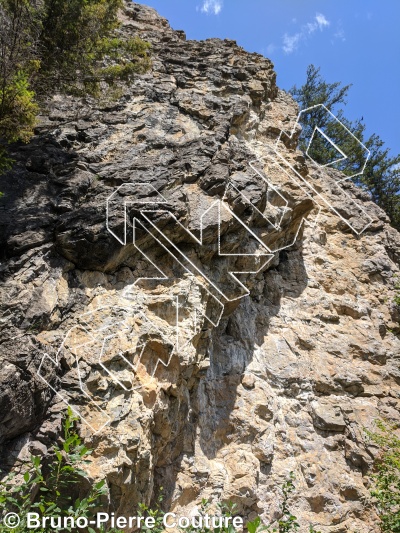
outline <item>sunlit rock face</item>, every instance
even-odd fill
[[[187,41],[182,31],[175,31],[153,9],[135,4],[126,4],[121,32],[138,34],[152,43],[153,67],[114,99],[93,100],[54,96],[31,144],[13,147],[16,168],[2,179],[0,190],[4,192],[0,214],[2,233],[2,332],[0,382],[0,430],[4,465],[19,468],[32,452],[46,454],[58,432],[66,401],[83,416],[81,431],[93,451],[93,461],[87,468],[89,480],[106,477],[110,490],[110,509],[119,514],[135,515],[138,501],[150,502],[163,486],[168,510],[191,514],[202,498],[233,500],[246,520],[260,513],[266,521],[279,517],[280,485],[291,470],[296,474],[297,491],[293,497],[293,509],[303,527],[311,521],[323,532],[377,532],[377,518],[368,503],[370,469],[376,449],[367,443],[364,432],[379,417],[399,418],[399,311],[394,302],[396,278],[399,273],[400,239],[385,215],[361,192],[334,170],[318,169],[295,148],[300,130],[276,143],[281,131],[291,132],[299,112],[291,97],[277,88],[272,62],[227,40]],[[357,237],[364,216],[357,206],[372,219],[368,228]],[[277,146],[286,166],[275,163]],[[127,216],[126,245],[124,230],[125,199]],[[106,223],[107,198],[109,206],[109,229]],[[133,244],[133,218],[137,219]]]

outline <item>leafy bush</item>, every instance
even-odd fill
[[[162,533],[164,530],[163,520],[165,514],[161,506],[163,499],[163,489],[161,486],[159,495],[154,509],[149,508],[148,506],[143,503],[139,503],[139,507],[138,514],[139,517],[150,517],[154,518],[154,525],[151,529],[144,526],[141,529],[146,533]]]
[[[54,446],[52,457],[48,466],[43,466],[40,456],[31,456],[31,465],[24,475],[22,484],[17,484],[14,475],[9,475],[5,481],[0,482],[0,516],[4,518],[7,513],[16,513],[21,519],[19,526],[12,530],[16,533],[22,533],[27,531],[27,514],[35,512],[42,516],[72,517],[75,519],[79,517],[89,518],[98,506],[102,496],[107,493],[107,487],[104,479],[90,488],[85,497],[81,498],[72,495],[80,489],[82,482],[86,477],[86,473],[82,470],[79,465],[88,461],[88,456],[92,453],[82,443],[80,438],[75,429],[76,418],[69,408],[63,424],[64,436],[62,444]],[[44,528],[34,530],[41,533],[53,532],[54,528],[47,526]],[[10,531],[1,521],[0,532]],[[72,527],[67,527],[66,531],[72,531]],[[117,530],[108,530],[112,532],[117,533]]]
[[[376,444],[380,450],[374,464],[374,472],[372,476],[373,486],[371,493],[375,500],[375,504],[381,521],[380,525],[382,533],[400,533],[400,440],[393,431],[398,428],[395,424],[379,420],[376,422],[378,429],[376,432],[366,431],[370,441]]]

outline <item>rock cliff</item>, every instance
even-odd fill
[[[110,508],[118,514],[134,515],[139,501],[149,502],[163,485],[168,509],[190,513],[203,498],[233,500],[247,519],[260,513],[266,521],[279,517],[279,483],[293,470],[298,481],[292,505],[303,527],[311,521],[323,533],[378,532],[377,518],[368,499],[368,474],[376,449],[365,441],[364,432],[379,416],[399,420],[400,392],[399,308],[393,303],[400,258],[400,238],[382,211],[361,192],[334,170],[320,170],[295,149],[300,129],[276,142],[281,132],[291,133],[299,111],[290,96],[278,89],[272,63],[264,57],[244,51],[233,41],[212,39],[201,42],[189,41],[151,8],[127,2],[121,32],[136,33],[152,43],[153,67],[113,100],[53,96],[30,144],[12,147],[15,169],[1,179],[2,298],[0,392],[0,438],[3,466],[19,469],[31,452],[45,454],[56,436],[66,400],[83,415],[82,432],[94,452],[88,475],[95,479],[106,476],[110,491]],[[276,164],[276,145],[286,163]],[[357,236],[367,216],[369,227]],[[131,235],[135,217],[135,242]],[[125,211],[128,221],[125,241]]]

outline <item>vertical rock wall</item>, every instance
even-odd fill
[[[189,41],[149,7],[126,4],[122,32],[139,34],[153,44],[153,71],[139,78],[115,101],[105,98],[101,102],[54,96],[31,144],[14,147],[15,169],[2,179],[2,295],[0,393],[0,441],[3,446],[3,465],[19,469],[31,452],[45,454],[56,436],[65,404],[38,375],[38,367],[50,385],[86,415],[96,431],[108,417],[112,421],[97,433],[83,423],[82,432],[94,452],[88,475],[95,479],[106,476],[110,489],[110,509],[134,516],[138,501],[149,501],[163,485],[169,509],[189,512],[204,498],[234,500],[245,518],[260,514],[268,521],[279,516],[279,485],[291,470],[297,477],[293,507],[303,526],[310,522],[324,532],[377,531],[377,518],[368,502],[368,473],[376,450],[366,442],[363,427],[371,427],[377,417],[399,418],[399,310],[394,303],[396,278],[399,274],[400,240],[384,213],[348,182],[338,189],[339,173],[315,169],[296,148],[298,132],[279,147],[287,162],[336,208],[336,213],[274,164],[270,156],[279,133],[293,128],[298,111],[291,98],[277,88],[272,62],[257,54],[248,53],[229,40]],[[157,212],[152,221],[197,267],[189,272],[139,226],[137,235],[140,246],[123,245],[107,231],[105,205],[115,190],[135,195],[131,183],[141,190],[159,191],[166,199],[168,214]],[[270,262],[257,273],[238,276],[250,293],[247,297],[228,272],[246,272],[248,259],[239,256],[242,249],[263,255],[261,242],[250,239],[244,223],[272,250]],[[360,221],[352,199],[357,201],[374,221],[359,238],[344,221]],[[224,196],[229,209],[220,219],[201,216]],[[128,209],[129,220],[142,212],[137,198]],[[113,229],[123,230],[123,210],[113,218]],[[157,276],[157,266],[166,274],[167,280],[138,280]],[[179,320],[180,350],[175,346],[175,320]],[[220,291],[233,297],[224,303],[221,318]],[[200,270],[216,283],[216,291],[199,274]],[[203,240],[202,244],[192,242],[184,228]],[[219,257],[218,230],[225,257]],[[76,353],[80,353],[80,375],[76,367]]]

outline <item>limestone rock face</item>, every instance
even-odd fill
[[[298,489],[291,503],[304,529],[311,521],[321,532],[378,532],[377,518],[369,501],[368,473],[376,451],[366,441],[363,427],[371,428],[378,416],[399,420],[400,348],[399,310],[394,301],[400,256],[400,239],[383,212],[351,184],[336,171],[317,169],[296,148],[299,131],[277,143],[285,164],[274,163],[277,137],[295,125],[298,110],[290,96],[277,88],[272,62],[257,54],[250,54],[229,40],[188,41],[151,8],[127,2],[121,32],[137,33],[153,44],[153,70],[140,77],[117,98],[96,100],[54,96],[30,145],[13,147],[14,170],[1,179],[2,288],[0,394],[0,442],[3,447],[3,466],[20,468],[31,452],[44,456],[57,435],[66,400],[83,415],[82,433],[94,453],[87,475],[95,480],[106,476],[110,491],[110,508],[117,514],[134,515],[139,501],[149,502],[163,485],[168,509],[191,514],[202,498],[234,500],[245,519],[260,514],[266,521],[279,518],[280,485],[290,471],[295,471]],[[106,206],[109,199],[109,229],[123,238],[125,209],[129,226],[126,246],[106,229]],[[372,219],[368,228],[357,237],[365,212]],[[132,218],[137,218],[135,245],[132,238]],[[303,182],[292,179],[294,170]]]

